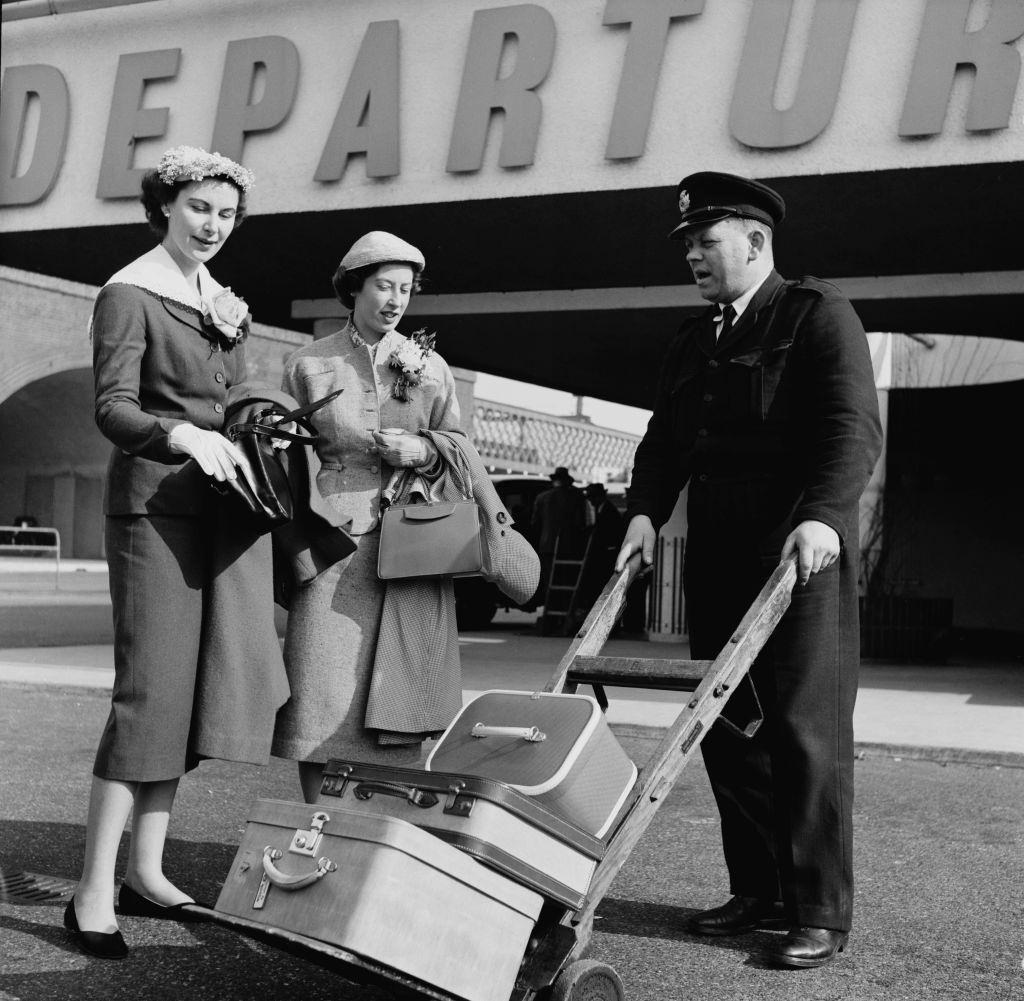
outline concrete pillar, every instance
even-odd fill
[[[466,435],[472,437],[473,423],[473,414],[475,403],[475,384],[477,377],[476,371],[453,367],[451,370],[455,380],[457,397],[460,409],[462,428]]]
[[[61,557],[69,557],[75,552],[75,477],[72,472],[58,474],[53,477],[53,527],[59,531],[61,542]]]
[[[686,514],[687,487],[682,492],[670,517],[660,531],[656,546],[656,558],[648,589],[648,603],[650,627],[648,631],[651,638],[662,642],[685,641],[685,603],[682,584],[682,565],[688,528]]]
[[[877,388],[877,392],[883,439],[882,449],[866,488],[860,499],[859,514],[859,524],[860,544],[862,552],[862,570],[861,589],[865,588],[864,570],[869,577],[882,552],[883,540],[883,525],[884,497],[888,432],[888,412],[889,390],[885,388]]]

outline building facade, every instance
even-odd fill
[[[234,0],[24,0],[4,4],[3,93],[0,111],[0,256],[11,269],[92,287],[151,245],[136,199],[140,174],[171,144],[201,145],[241,160],[258,175],[249,220],[216,261],[216,276],[245,295],[265,328],[307,336],[335,328],[341,318],[328,279],[346,246],[368,229],[391,229],[425,250],[428,281],[408,320],[437,329],[439,348],[452,364],[638,406],[649,405],[663,352],[683,316],[702,307],[676,244],[664,239],[677,218],[675,184],[685,174],[708,168],[740,173],[770,182],[787,198],[788,217],[776,240],[779,269],[786,275],[814,274],[834,281],[850,296],[870,332],[1024,341],[1024,250],[1016,238],[1024,187],[1024,5],[1018,0],[544,0],[527,4],[493,0]],[[940,586],[963,629],[1024,630],[1019,581],[1024,562],[1017,490],[1000,459],[1016,436],[1024,384],[1010,363],[1002,381],[889,391],[918,402],[892,405],[891,428],[886,484],[915,492],[905,516],[930,541],[929,517],[948,540],[941,574],[921,543],[921,572],[895,574],[886,586],[926,597]],[[91,407],[80,325],[50,332],[44,309],[30,305],[0,346],[0,468],[30,470],[1,496],[0,522],[27,503],[33,458],[46,441],[46,468],[74,478],[83,443],[59,444],[68,421],[86,437]],[[972,598],[978,560],[993,570],[993,601]],[[950,421],[971,455],[945,450]],[[908,471],[927,451],[939,479]],[[911,528],[894,515],[885,535],[901,539]],[[289,338],[272,333],[266,350],[276,358]]]

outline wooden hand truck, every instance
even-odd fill
[[[622,572],[611,577],[543,691],[574,693],[580,684],[592,685],[601,707],[607,707],[604,685],[693,692],[640,773],[631,800],[606,842],[606,854],[599,860],[582,908],[573,911],[551,903],[544,905],[509,1001],[625,1001],[625,991],[613,967],[583,955],[591,939],[595,911],[619,871],[728,700],[742,683],[750,684],[749,669],[789,605],[796,578],[796,557],[784,560],[772,574],[715,661],[606,657],[599,654],[623,609],[628,587],[642,571],[637,554]],[[461,1001],[458,997],[385,965],[308,937],[232,917],[227,923],[242,932],[335,971],[349,981],[385,987],[397,998]],[[752,736],[761,722],[758,714],[743,731]],[[207,912],[216,921],[224,918],[215,912]]]

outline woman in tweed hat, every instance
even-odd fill
[[[292,696],[278,716],[272,753],[297,761],[304,797],[311,803],[319,794],[322,766],[330,757],[408,765],[420,760],[422,741],[444,730],[463,705],[453,582],[439,577],[382,581],[377,574],[381,508],[395,490],[396,474],[413,469],[438,492],[449,488],[453,466],[468,472],[484,524],[484,536],[495,583],[517,601],[526,600],[536,588],[540,563],[527,542],[512,527],[512,519],[495,492],[477,452],[462,431],[454,380],[446,362],[433,349],[433,336],[421,330],[404,337],[396,328],[419,285],[425,262],[420,250],[396,236],[379,230],[362,236],[344,256],[332,282],[339,299],[351,312],[342,329],[297,351],[286,362],[283,386],[302,405],[343,388],[342,394],[311,417],[319,433],[317,486],[324,500],[352,522],[348,530],[358,543],[358,551],[295,590],[291,602],[284,652]]]
[[[320,435],[317,450],[322,466],[316,483],[326,502],[351,520],[350,533],[358,544],[358,551],[299,589],[292,598],[285,644],[285,658],[292,695],[278,717],[272,753],[297,761],[304,794],[309,802],[316,798],[323,763],[336,756],[399,764],[417,761],[424,734],[444,728],[461,705],[461,681],[451,581],[434,580],[401,596],[399,614],[406,618],[427,614],[434,622],[427,631],[403,630],[418,668],[417,690],[406,693],[410,713],[397,713],[410,729],[390,732],[366,727],[366,712],[375,665],[381,658],[379,641],[388,589],[376,574],[382,492],[395,468],[416,468],[428,475],[438,472],[442,459],[421,428],[461,434],[458,402],[452,372],[422,331],[407,337],[396,330],[422,275],[426,260],[417,248],[388,232],[365,233],[345,254],[332,280],[337,296],[351,313],[342,329],[295,352],[286,362],[282,387],[302,405],[344,388],[344,393],[311,417]]]

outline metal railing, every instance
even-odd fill
[[[55,528],[30,526],[0,526],[0,557],[4,554],[16,555],[29,554],[52,554],[55,560],[55,571],[56,579],[55,586],[59,588],[61,543],[59,531]]]
[[[630,433],[596,426],[585,420],[557,417],[523,408],[477,399],[474,407],[471,436],[486,465],[514,472],[549,474],[555,466],[566,466],[574,476],[583,480],[624,478],[632,467],[634,452],[641,438]]]

